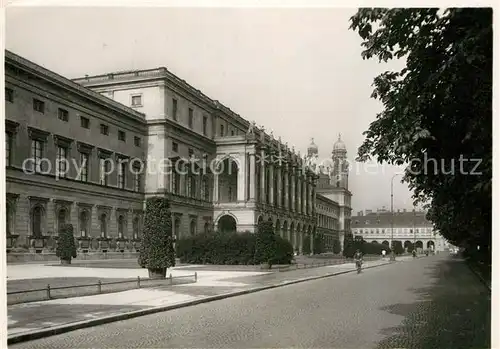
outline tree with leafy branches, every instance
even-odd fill
[[[366,161],[373,157],[380,163],[385,162],[406,167],[403,180],[409,184],[416,204],[423,204],[428,211],[427,216],[444,237],[454,245],[476,249],[479,245],[484,258],[491,258],[492,164],[492,38],[492,8],[450,8],[446,9],[430,8],[362,8],[350,20],[350,28],[358,33],[362,39],[363,59],[375,58],[384,62],[394,59],[403,59],[407,62],[401,70],[386,71],[375,78],[372,97],[382,102],[383,109],[365,132],[365,140],[358,150],[358,161]]]

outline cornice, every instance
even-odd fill
[[[60,146],[64,146],[69,148],[73,144],[74,140],[63,136],[54,134],[53,136],[54,142],[54,143]]]
[[[5,120],[5,131],[9,133],[16,134],[18,130],[19,124],[18,122],[6,119]]]
[[[63,87],[79,96],[90,100],[115,111],[142,122],[144,123],[145,115],[123,105],[111,99],[103,97],[98,93],[87,88],[60,75],[42,67],[22,57],[17,55],[10,51],[5,50],[5,64],[9,65],[33,75],[58,86]]]
[[[29,138],[34,139],[36,139],[45,142],[47,141],[48,137],[50,134],[50,132],[42,130],[32,127],[28,126],[28,132]]]
[[[79,141],[77,141],[77,147],[78,151],[82,152],[83,153],[91,153],[92,151],[95,147],[94,145],[89,144]]]

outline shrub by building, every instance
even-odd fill
[[[76,258],[77,254],[75,242],[74,235],[73,225],[69,224],[63,224],[60,228],[58,234],[58,241],[56,249],[56,256],[60,258],[62,264],[71,264],[71,259]]]
[[[144,268],[148,268],[150,278],[165,278],[166,274],[167,268],[175,266],[175,252],[173,247],[172,228],[172,224],[170,208],[170,204],[167,198],[159,197],[153,197],[146,200],[146,208],[144,226],[139,257],[138,261],[140,266]]]

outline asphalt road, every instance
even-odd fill
[[[443,255],[439,255],[367,270],[360,274],[348,274],[279,288],[104,325],[10,346],[8,348],[427,348],[489,348],[489,326],[490,300],[488,291],[461,261]]]

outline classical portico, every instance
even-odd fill
[[[213,167],[214,229],[225,229],[235,223],[237,231],[244,231],[255,232],[257,225],[260,220],[272,221],[278,234],[293,243],[295,250],[301,251],[304,236],[308,236],[313,242],[313,237],[316,227],[316,222],[314,213],[316,176],[314,172],[306,166],[302,158],[279,140],[261,130],[251,128],[245,135],[235,135],[215,138],[217,152]]]

